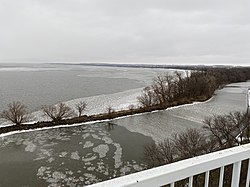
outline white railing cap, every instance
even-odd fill
[[[237,162],[243,160],[250,159],[250,144],[246,144],[244,145],[235,147],[215,152],[180,161],[170,164],[150,169],[128,175],[109,180],[91,185],[88,187],[118,187],[127,186],[131,187],[134,186],[138,187],[153,186],[160,186],[164,185],[187,178],[187,177],[195,175],[214,169]]]

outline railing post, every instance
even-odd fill
[[[211,172],[207,171],[205,175],[205,187],[208,187],[209,185],[209,173]]]
[[[240,176],[241,166],[241,161],[234,163],[233,166],[233,171],[232,178],[231,187],[238,187],[239,185]]]
[[[246,181],[246,187],[249,187],[250,181],[250,159],[248,159],[248,169]]]
[[[219,187],[223,187],[224,177],[224,167],[223,165],[220,169],[220,176],[219,183]]]
[[[189,178],[189,182],[188,187],[192,187],[193,185],[193,176],[190,176]]]

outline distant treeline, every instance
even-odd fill
[[[153,69],[151,68],[160,69],[174,69],[191,70],[201,70],[215,68],[221,68],[219,69],[228,68],[233,68],[233,66],[225,65],[186,65],[179,65],[155,64],[136,64],[112,63],[72,63],[53,63],[51,64],[66,65],[73,66],[71,65],[84,66],[88,66],[107,67],[116,67],[135,68],[148,68]],[[240,67],[242,66],[238,66],[236,67]]]
[[[138,99],[141,105],[145,108],[155,106],[168,106],[169,103],[178,102],[185,102],[205,100],[210,98],[214,93],[215,90],[222,87],[226,84],[238,82],[242,82],[246,81],[250,79],[250,68],[241,68],[203,68],[199,70],[187,71],[184,76],[181,72],[176,71],[174,75],[166,74],[159,75],[153,79],[153,81],[151,85],[144,88],[142,95]]]

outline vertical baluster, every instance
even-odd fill
[[[207,171],[205,174],[205,187],[208,187],[209,185],[209,173],[211,172]]]
[[[220,176],[219,183],[219,187],[223,187],[224,177],[224,167],[223,165],[220,169]]]
[[[192,187],[193,185],[193,176],[190,176],[189,179],[189,185],[187,186]]]
[[[238,187],[239,185],[240,176],[241,166],[241,161],[234,163],[233,166],[233,171],[232,178],[231,187]]]
[[[249,162],[248,165],[248,169],[246,183],[246,187],[249,187],[250,181],[250,159],[247,161]]]
[[[174,182],[170,184],[170,187],[174,187],[175,183]]]

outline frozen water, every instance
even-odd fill
[[[95,144],[90,141],[86,141],[84,145],[83,144],[83,148],[88,148],[93,146]]]
[[[90,161],[92,161],[96,159],[98,157],[96,156],[92,156],[90,157],[89,157],[85,158],[87,157],[82,157],[82,161],[86,162],[86,163],[90,163]],[[85,165],[86,165],[87,164],[85,164]]]
[[[99,146],[93,148],[93,152],[94,152],[98,153],[100,158],[101,158],[105,157],[107,153],[109,150],[109,146],[105,144],[102,144],[98,145]]]
[[[80,157],[78,153],[78,151],[74,152],[72,152],[71,155],[71,159],[78,160],[80,159]]]
[[[102,140],[107,144],[109,144],[113,143],[113,140],[107,136],[103,136]]]
[[[26,145],[25,151],[34,152],[36,148],[36,145],[31,142],[27,141],[24,141],[23,144]]]

